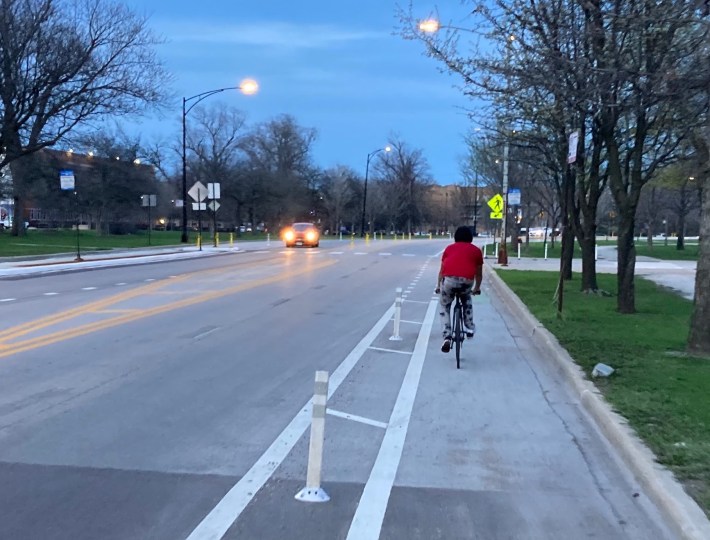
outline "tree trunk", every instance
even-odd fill
[[[647,245],[649,249],[649,251],[653,251],[653,230],[652,223],[650,222],[648,223],[647,224]]]
[[[684,248],[685,224],[685,212],[680,212],[678,219],[678,233],[676,245],[676,249],[680,251],[685,249]]]
[[[696,273],[694,306],[688,342],[688,351],[705,355],[710,355],[710,177],[705,177],[703,186],[700,229],[699,256]]]
[[[12,232],[12,236],[26,236],[25,215],[27,201],[26,198],[28,191],[26,188],[27,182],[26,176],[28,167],[26,165],[30,157],[26,156],[16,159],[9,164],[12,176],[13,189],[14,209]],[[11,155],[10,149],[6,152]],[[20,153],[18,148],[17,153]]]
[[[620,218],[617,245],[618,254],[617,285],[618,290],[617,305],[617,309],[620,313],[629,314],[635,313],[635,292],[634,275],[636,255],[634,240],[634,220],[633,215],[629,216],[625,211]]]
[[[596,248],[595,227],[592,223],[592,231],[585,231],[583,241],[580,242],[582,254],[582,279],[581,290],[585,292],[595,292],[598,290],[595,254]],[[587,228],[585,224],[585,229]]]
[[[567,226],[562,230],[561,253],[561,270],[563,279],[568,281],[572,279],[572,264],[575,238],[571,227]]]

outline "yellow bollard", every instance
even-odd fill
[[[215,247],[219,247],[219,232],[215,232]]]
[[[409,238],[410,242],[412,239],[412,235],[410,231],[409,233]]]
[[[369,233],[366,233],[365,238],[366,245],[367,243],[368,245],[370,240],[369,236]]]
[[[429,233],[429,239],[432,240],[432,233]]]
[[[202,244],[201,233],[198,233],[197,238],[197,243],[196,245],[200,251],[202,248]]]
[[[234,233],[230,233],[230,248],[233,248],[234,246]]]

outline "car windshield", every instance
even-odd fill
[[[297,232],[304,232],[308,230],[309,229],[313,228],[313,225],[309,223],[297,223],[293,225],[293,230]]]

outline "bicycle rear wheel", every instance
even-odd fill
[[[455,352],[457,369],[460,369],[460,352],[463,339],[462,314],[462,305],[457,301],[454,307],[453,318],[453,338],[455,345]]]

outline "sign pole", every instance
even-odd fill
[[[76,189],[74,192],[75,197],[76,209],[76,231],[77,253],[75,261],[80,262],[84,260],[81,258],[80,247],[80,216],[78,195],[78,191]]]
[[[198,227],[199,229],[198,233],[199,245],[199,250],[202,251],[202,243],[201,239],[202,233],[201,207],[201,196],[199,186],[197,190],[198,198]]]

